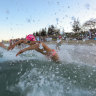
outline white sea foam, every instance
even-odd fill
[[[8,87],[7,89],[11,91],[15,91],[17,87],[19,89],[20,89],[21,94],[22,94],[25,96],[65,96],[96,96],[93,94],[96,94],[96,90],[95,89],[91,90],[87,90],[83,88],[79,85],[79,87],[74,85],[76,84],[75,83],[79,84],[79,82],[78,81],[80,78],[81,81],[83,77],[84,80],[82,82],[85,84],[84,81],[86,78],[84,76],[88,75],[87,79],[88,78],[92,78],[90,77],[94,74],[94,70],[96,71],[95,69],[92,71],[90,71],[91,69],[86,70],[86,75],[83,76],[82,74],[82,70],[80,74],[77,72],[76,74],[74,73],[73,76],[74,76],[73,81],[71,76],[70,78],[71,74],[72,75],[70,72],[70,76],[67,77],[66,77],[65,73],[69,74],[70,71],[64,70],[62,68],[62,70],[58,68],[59,65],[59,67],[63,65],[65,61],[65,64],[69,64],[71,63],[74,64],[74,63],[79,64],[84,64],[91,65],[91,66],[96,64],[96,47],[95,45],[91,46],[87,45],[72,45],[62,44],[59,51],[57,49],[57,52],[59,56],[62,63],[61,65],[59,64],[58,66],[56,65],[54,69],[54,64],[48,68],[48,66],[47,65],[45,69],[43,65],[41,67],[37,64],[39,66],[35,67],[37,66],[34,67],[35,63],[34,65],[32,61],[30,64],[32,65],[32,69],[28,70],[19,78],[19,82],[14,86],[13,85]],[[46,64],[47,60],[49,62],[45,56],[35,51],[28,51],[24,53],[17,57],[15,56],[16,54],[20,49],[16,49],[16,47],[14,50],[10,51],[5,50],[1,48],[0,51],[0,52],[3,56],[2,58],[8,61],[9,60],[28,60],[33,59],[41,60],[41,62],[40,62],[41,64],[43,59],[44,60]],[[56,47],[56,45],[54,44],[49,44],[48,46],[53,49],[57,48]],[[75,72],[76,72],[73,67],[72,72]],[[76,82],[76,80],[74,78],[79,78]],[[18,75],[22,74],[19,71]],[[80,68],[78,67],[79,68],[78,70],[80,71]],[[93,72],[92,74],[89,72]],[[71,68],[67,69],[70,70]],[[87,88],[86,87],[84,84],[85,88]],[[51,64],[50,62],[49,66]],[[68,68],[68,67],[69,66],[65,67]],[[58,73],[59,75],[59,76],[57,75]],[[62,76],[64,75],[65,77]],[[70,65],[69,67],[71,67]],[[64,72],[65,71],[67,72]]]
[[[21,94],[22,92],[24,96],[94,96],[94,94],[96,94],[95,90],[86,90],[79,87],[76,87],[76,86],[72,84],[71,79],[68,83],[68,79],[66,79],[60,76],[54,76],[57,75],[51,72],[53,71],[48,72],[50,71],[47,72],[47,70],[43,75],[41,69],[34,68],[30,71],[28,71],[23,75],[22,75],[19,82],[16,86],[12,87],[11,88],[11,89],[14,88],[12,89],[16,88],[16,87],[21,89]],[[76,82],[74,79],[74,83]]]
[[[91,64],[96,64],[96,45],[91,46],[85,45],[71,45],[63,44],[62,46],[61,44],[60,50],[56,50],[60,58],[61,62],[71,63],[74,62],[78,63]],[[16,54],[20,49],[15,48],[14,50],[10,51],[8,51],[4,49],[0,48],[0,54],[4,55],[2,56],[2,60],[21,60],[32,59],[47,60],[47,58],[43,55],[42,54],[37,52],[33,50],[32,51],[28,51],[16,57]],[[56,49],[56,45],[55,44],[51,44],[47,46],[51,47],[49,48]]]
[[[70,45],[64,44],[63,46],[62,44],[59,51],[57,51],[59,55],[60,59],[62,62],[71,63],[73,62],[78,63],[89,64],[93,65],[94,64],[95,66],[96,62],[96,45],[91,46],[87,45]],[[55,48],[53,45],[49,46]]]

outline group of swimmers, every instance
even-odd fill
[[[32,34],[28,34],[30,35],[27,35],[25,39],[22,39],[18,40],[15,42],[14,43],[10,42],[10,44],[7,48],[3,43],[0,42],[0,47],[1,47],[8,50],[13,50],[11,49],[16,48],[14,47],[23,43],[23,44],[27,44],[30,46],[19,51],[16,55],[17,56],[22,53],[29,50],[37,50],[35,51],[39,52],[52,60],[56,62],[60,61],[59,60],[59,57],[56,51],[54,50],[56,49],[52,49],[48,47],[45,43],[40,41],[36,41],[35,36]]]

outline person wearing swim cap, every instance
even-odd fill
[[[20,40],[14,44],[9,47],[8,50],[12,50],[14,47],[20,43],[22,43],[30,45],[30,46],[19,51],[16,55],[17,56],[22,53],[29,50],[37,50],[35,51],[39,52],[47,57],[52,59],[53,61],[58,62],[59,61],[59,57],[55,50],[48,47],[45,43],[38,41],[36,41],[35,36],[32,34],[28,34],[30,35],[27,35],[25,40]]]

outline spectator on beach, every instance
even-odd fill
[[[40,41],[40,37],[38,36],[36,36],[36,40],[39,41]]]
[[[35,51],[39,52],[49,58],[56,62],[60,61],[59,60],[59,57],[55,50],[48,47],[45,43],[38,41],[37,42],[34,36],[35,35],[30,34],[25,38],[27,39],[23,40],[20,40],[14,44],[10,46],[9,46],[8,50],[12,50],[15,46],[22,43],[27,44],[30,46],[19,51],[16,55],[17,56],[22,53],[29,50],[37,50]]]
[[[88,30],[89,35],[89,39],[93,38],[90,36],[92,35],[91,30]]]
[[[60,50],[60,48],[62,41],[62,37],[60,35],[58,39],[57,37],[56,48],[58,50]]]

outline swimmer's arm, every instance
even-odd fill
[[[18,41],[13,45],[17,46],[19,44],[23,43],[27,44],[26,41],[27,40],[20,40]]]
[[[11,44],[8,48],[8,50],[12,50],[13,48],[19,44],[24,43],[25,44],[32,45],[36,43],[40,43],[40,41],[32,41],[29,43],[28,44],[27,40],[20,40],[18,41],[12,45]]]
[[[19,44],[24,43],[26,44],[26,40],[20,40],[18,41],[12,45],[11,44],[8,48],[8,50],[12,50],[13,48]]]
[[[17,56],[22,53],[28,50],[33,50],[37,47],[33,46],[32,46],[25,48],[19,51],[16,55]]]

